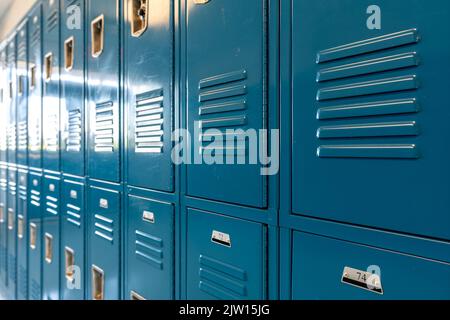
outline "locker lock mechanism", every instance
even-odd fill
[[[131,26],[131,33],[133,37],[140,37],[146,30],[148,26],[148,0],[130,0],[130,12],[131,18],[130,16]]]
[[[227,247],[231,247],[231,238],[229,234],[214,230],[213,229],[211,236],[211,241],[214,243]]]

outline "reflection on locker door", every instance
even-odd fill
[[[131,195],[128,196],[127,227],[127,236],[126,240],[127,244],[126,259],[127,275],[125,281],[125,299],[138,300],[144,299],[149,300],[173,299],[174,294],[174,208],[172,204],[147,199]]]
[[[450,115],[447,96],[450,80],[442,70],[450,70],[450,46],[450,32],[446,20],[450,12],[450,2],[443,0],[433,0],[424,5],[418,2],[404,1],[379,1],[379,6],[370,6],[366,1],[336,0],[305,1],[292,1],[292,73],[293,151],[292,160],[292,209],[294,213],[450,240],[450,196],[450,152],[445,146],[450,138],[447,121]]]
[[[29,300],[40,300],[42,296],[41,276],[42,268],[42,234],[42,208],[45,201],[42,195],[42,173],[38,171],[30,171],[29,176],[29,192],[28,215],[28,235],[29,239],[28,248],[28,284]]]
[[[188,209],[187,218],[188,227],[187,234],[187,299],[200,299],[204,300],[213,299],[248,299],[257,300],[266,298],[266,227],[261,224],[192,209]]]
[[[188,89],[187,106],[188,128],[195,141],[202,141],[197,151],[193,142],[191,154],[206,155],[212,151],[207,147],[215,136],[225,133],[229,129],[241,129],[236,142],[232,136],[223,137],[223,141],[229,140],[234,143],[231,149],[224,146],[214,154],[225,161],[231,160],[236,163],[248,160],[250,148],[246,142],[245,133],[241,130],[267,128],[267,115],[266,46],[265,25],[267,10],[267,1],[257,0],[242,1],[238,0],[217,0],[195,5],[195,1],[187,1],[187,85]],[[202,164],[187,166],[187,191],[188,195],[263,208],[267,205],[266,178],[260,174],[261,167],[255,164],[215,165]],[[222,156],[222,153],[234,150],[234,155]],[[208,133],[202,134],[206,129],[214,129]]]
[[[27,221],[28,217],[28,170],[24,169],[18,169],[18,186],[17,209],[17,233],[16,231],[17,239],[17,298],[20,300],[24,300],[28,299],[28,256],[27,252],[28,246]]]
[[[17,244],[16,239],[17,217],[17,168],[12,165],[8,167],[7,211],[7,230],[8,228],[7,237],[7,283],[8,287],[7,294],[9,299],[16,299],[17,270]]]
[[[84,109],[84,56],[85,52],[83,28],[75,28],[69,23],[63,23],[61,26],[61,44],[60,49],[62,57],[61,62],[61,109],[62,136],[61,143],[61,171],[65,173],[80,176],[84,176],[84,118],[85,114]],[[80,14],[78,22],[84,25],[84,0],[66,1],[61,2],[61,7],[62,19],[69,22],[73,20],[75,14]]]
[[[120,128],[119,87],[119,24],[121,1],[115,0],[108,0],[100,1],[88,0],[88,25],[87,72],[89,123],[88,150],[88,170],[90,178],[119,182],[120,178]]]
[[[28,125],[27,121],[28,115],[28,43],[28,23],[26,19],[19,28],[17,32],[17,64],[16,77],[17,99],[17,120],[16,124],[17,136],[17,162],[18,166],[28,166]]]
[[[7,78],[7,90],[8,92],[7,97],[7,101],[6,105],[8,109],[7,126],[7,159],[8,163],[12,164],[16,163],[17,137],[16,115],[17,115],[16,103],[17,99],[16,76],[16,52],[17,54],[16,45],[16,37],[14,34],[9,40],[7,50],[7,70],[6,74]]]
[[[29,167],[34,168],[42,168],[42,152],[41,148],[42,144],[42,87],[42,46],[41,27],[42,19],[41,12],[42,8],[40,3],[31,11],[29,22],[29,61],[28,65],[29,73],[29,93],[28,116],[28,144],[29,148],[28,153]]]
[[[174,166],[171,160],[171,134],[173,127],[174,116],[173,109],[173,63],[174,59],[173,48],[173,1],[161,0],[127,0],[125,11],[125,39],[126,73],[125,78],[127,82],[126,100],[128,117],[127,181],[130,185],[171,192],[173,188],[174,178]]]
[[[43,249],[43,264],[42,277],[43,299],[48,300],[59,300],[59,295],[60,249],[60,177],[46,174],[43,179],[43,194],[44,198],[42,215],[43,219],[42,231],[43,235],[42,243]]]
[[[87,287],[88,299],[97,300],[115,300],[120,298],[120,223],[121,201],[120,185],[104,184],[90,185],[88,199],[89,210],[88,253]]]
[[[7,283],[7,229],[7,188],[8,174],[6,165],[0,165],[0,286],[4,287]]]
[[[43,76],[44,80],[43,91],[43,166],[45,170],[60,171],[59,146],[60,135],[59,130],[60,126],[59,93],[60,88],[59,83],[59,68],[60,64],[59,43],[59,19],[59,1],[49,0],[43,1],[43,28],[44,32],[43,51],[44,56],[43,61]]]
[[[64,300],[82,300],[84,297],[84,278],[86,273],[84,271],[85,262],[84,258],[85,252],[84,240],[85,220],[84,200],[85,184],[83,179],[65,178],[63,182],[62,191],[62,203],[63,203],[61,227],[61,298]]]

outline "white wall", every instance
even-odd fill
[[[0,41],[6,38],[14,28],[23,18],[37,0],[0,0],[1,3],[0,8],[1,8],[0,15]]]

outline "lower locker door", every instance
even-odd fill
[[[293,232],[292,299],[448,299],[450,295],[450,264],[417,257],[349,242],[301,232]]]
[[[16,169],[8,168],[8,180],[7,203],[7,275],[8,275],[7,280],[7,297],[10,299],[16,299],[17,277],[17,244],[16,239],[17,217],[17,173]]]
[[[187,253],[187,299],[266,299],[266,293],[266,259],[266,227],[261,224],[227,217],[188,208]]]
[[[6,225],[7,206],[6,202],[7,198],[7,171],[5,167],[1,167],[0,170],[0,288],[5,286],[7,282],[7,274],[6,276],[7,268],[6,246],[7,244],[7,223]]]
[[[29,179],[29,185],[28,222],[28,236],[29,240],[28,247],[28,284],[29,300],[40,300],[42,297],[41,276],[42,268],[42,223],[41,201],[42,195],[41,185],[42,181],[42,174],[38,173],[30,172]]]
[[[88,280],[88,286],[87,290],[89,299],[96,300],[115,300],[120,298],[120,210],[121,195],[119,191],[109,190],[101,188],[90,186],[89,191],[89,244],[89,257],[87,274]]]
[[[172,204],[146,199],[130,195],[128,196],[127,257],[127,262],[126,299],[173,299],[174,294],[174,208]]]
[[[19,170],[18,177],[19,186],[18,190],[17,215],[17,282],[17,298],[21,300],[26,300],[28,297],[28,276],[27,263],[28,265],[27,252],[28,238],[26,230],[27,222],[27,218],[28,192],[27,187],[28,185],[27,180],[28,172],[25,170]]]

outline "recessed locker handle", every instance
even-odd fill
[[[66,71],[70,71],[73,69],[74,59],[74,47],[75,43],[74,41],[74,37],[71,37],[64,41],[64,53],[65,61],[64,59],[65,69]]]
[[[15,217],[14,210],[12,209],[8,209],[8,230],[12,231],[13,230],[14,230]]]
[[[18,78],[18,95],[21,96],[23,95],[24,91],[24,76],[20,75]]]
[[[5,222],[4,211],[4,206],[3,203],[0,207],[0,224],[3,224]]]
[[[136,292],[135,291],[131,291],[130,294],[130,299],[133,300],[148,300],[146,299],[142,296]]]
[[[46,54],[44,60],[45,81],[48,82],[51,80],[53,68],[53,55],[50,51],[50,53]]]
[[[74,251],[70,248],[69,247],[65,247],[65,275],[67,280],[71,282],[75,281],[74,280],[74,276],[75,272],[74,273],[75,259],[75,255]]]
[[[24,220],[23,216],[20,215],[18,218],[18,222],[17,233],[18,239],[22,239],[24,236]]]
[[[53,255],[53,236],[47,233],[45,235],[45,260],[49,265],[52,261]]]
[[[129,10],[130,14],[131,29],[131,33],[133,37],[138,37],[142,35],[146,30],[148,26],[148,0],[129,0],[129,4],[130,6]]]
[[[30,90],[33,90],[36,86],[36,72],[37,70],[35,65],[34,65],[30,67]]]
[[[32,250],[36,249],[37,231],[37,225],[33,223],[30,223],[29,227],[30,233],[29,232],[30,240],[30,247]]]
[[[104,300],[104,271],[96,266],[94,264],[92,267],[92,299],[95,300]]]
[[[104,47],[104,15],[100,15],[91,22],[91,51],[92,57],[96,58],[100,56],[102,54]]]

